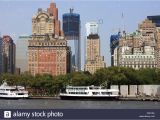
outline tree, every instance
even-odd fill
[[[111,79],[113,75],[112,71],[107,68],[103,68],[98,70],[94,73],[93,78],[93,85],[98,85],[96,86],[105,85],[106,87],[110,87],[109,86],[111,83]],[[108,85],[105,84],[106,82],[107,84]]]

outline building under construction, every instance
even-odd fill
[[[81,45],[80,36],[80,15],[76,13],[73,13],[73,9],[70,9],[70,13],[67,13],[63,14],[63,31],[66,38],[68,41],[73,43],[74,41],[74,48],[72,48],[72,53],[73,53],[72,57],[71,61],[72,59],[72,71],[77,71],[81,70],[81,53],[80,49]]]

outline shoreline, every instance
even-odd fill
[[[160,98],[148,97],[121,97],[118,99],[114,101],[159,101],[160,103]],[[52,99],[61,100],[59,96],[54,97],[56,96],[31,96],[28,98],[26,99]],[[91,99],[83,99],[86,100],[93,100]],[[99,100],[102,101],[104,100]],[[80,100],[82,100],[81,98]]]
[[[149,97],[148,99],[148,97],[144,98],[135,98],[137,97],[133,98],[128,97],[126,98],[119,98],[119,100],[124,101],[159,101],[160,103],[160,98],[153,98]]]
[[[28,96],[30,97],[26,99],[60,99],[60,97],[58,96]]]

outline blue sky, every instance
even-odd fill
[[[118,32],[119,28],[123,28],[125,22],[125,28],[127,32],[133,32],[137,29],[138,23],[142,22],[148,15],[160,15],[160,1],[156,0],[155,1],[151,0],[152,1],[146,0],[111,0],[54,0],[59,10],[59,19],[62,19],[62,14],[68,12],[69,12],[69,8],[73,7],[75,13],[79,13],[81,16],[81,42],[82,50],[81,54],[82,58],[82,69],[84,65],[84,50],[85,28],[85,23],[91,21],[97,21],[101,19],[103,20],[103,24],[99,24],[99,32],[101,40],[101,55],[105,56],[105,61],[107,64],[107,66],[110,66],[110,47],[109,49],[110,43],[109,44],[110,39],[110,35]],[[0,0],[0,30],[1,36],[6,34],[11,36],[15,40],[17,39],[19,35],[27,34],[30,35],[32,31],[32,27],[31,22],[32,16],[36,13],[38,8],[42,8],[46,10],[49,5],[51,1],[52,0]],[[123,20],[122,18],[122,12],[124,16]]]

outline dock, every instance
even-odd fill
[[[140,96],[136,97],[120,97],[119,100],[126,101],[160,101],[160,97],[152,97],[148,96],[150,97],[144,96]]]

